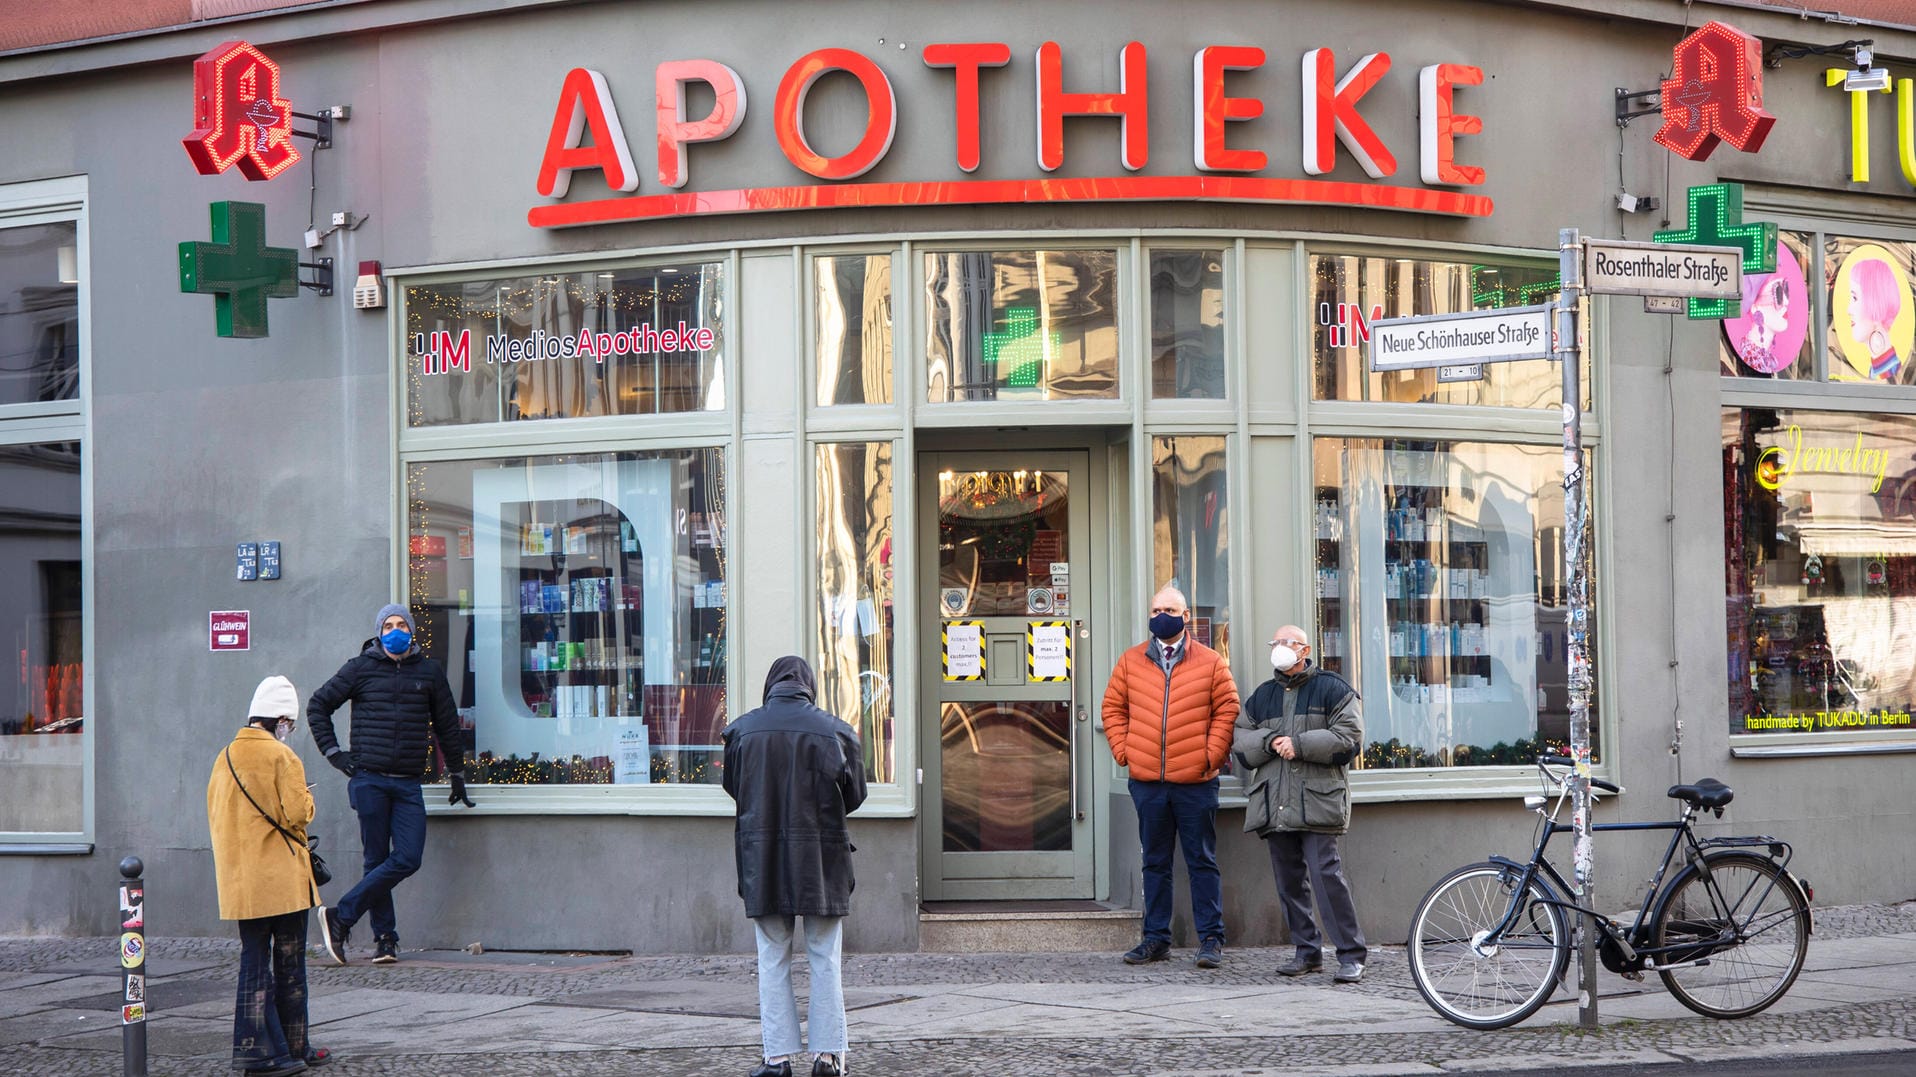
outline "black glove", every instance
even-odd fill
[[[350,753],[344,750],[337,750],[326,757],[328,762],[343,774],[349,778],[355,774],[357,768]]]
[[[464,779],[462,773],[453,773],[448,776],[450,787],[450,793],[448,799],[448,805],[457,805],[462,803],[467,807],[475,807],[474,803],[467,794]]]

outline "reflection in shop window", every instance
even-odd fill
[[[1118,393],[1118,337],[1116,301],[1116,253],[1111,250],[1019,251],[927,253],[924,262],[927,321],[928,401],[1037,400],[1116,397]]]
[[[409,593],[423,648],[445,665],[456,689],[468,752],[468,781],[513,784],[605,784],[718,783],[721,731],[726,718],[727,615],[723,453],[717,448],[410,464],[408,468]]]
[[[1438,382],[1435,368],[1369,373],[1365,358],[1370,324],[1379,319],[1541,304],[1554,298],[1560,289],[1554,269],[1505,264],[1434,261],[1371,255],[1319,254],[1310,256],[1315,396],[1319,399],[1438,403],[1556,409],[1561,402],[1561,370],[1544,360],[1488,364],[1480,381]],[[1582,360],[1585,409],[1589,407],[1590,368],[1587,349]]]
[[[1153,250],[1149,256],[1150,284],[1152,397],[1220,399],[1225,396],[1225,373],[1222,250]]]
[[[1812,377],[1812,334],[1814,293],[1807,273],[1815,264],[1810,255],[1813,237],[1808,233],[1780,231],[1774,273],[1744,273],[1739,315],[1723,320],[1719,352],[1721,374],[1728,377],[1798,380]]]
[[[816,350],[818,373],[818,405],[890,404],[893,373],[892,301],[892,262],[889,254],[822,257],[814,261],[816,301]]]
[[[1185,594],[1190,612],[1190,631],[1196,640],[1219,651],[1228,661],[1230,640],[1229,557],[1226,467],[1226,442],[1222,436],[1157,437],[1153,442],[1153,577],[1156,585],[1173,585]]]
[[[407,425],[416,426],[721,410],[726,404],[722,361],[725,336],[723,263],[709,262],[407,286],[404,290],[406,334],[402,357],[408,400]]]
[[[818,551],[818,704],[850,724],[860,734],[869,782],[893,782],[894,625],[892,542],[892,446],[889,442],[818,445],[816,456]]]
[[[1351,682],[1364,697],[1365,739],[1362,766],[1384,768],[1532,764],[1539,752],[1568,744],[1566,604],[1562,555],[1562,456],[1555,447],[1462,442],[1323,438],[1314,442],[1314,535],[1319,661]],[[1592,721],[1592,751],[1600,748]]]
[[[1909,731],[1916,700],[1916,539],[1916,418],[1801,409],[1730,409],[1723,418],[1730,722],[1731,733],[1876,733]]]
[[[8,647],[11,689],[0,694],[0,834],[77,833],[85,828],[85,751],[81,502],[81,456],[79,443],[0,446],[0,554],[0,640]]]
[[[78,399],[79,350],[77,228],[71,221],[0,229],[0,405]]]

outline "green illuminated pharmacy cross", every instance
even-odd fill
[[[1008,372],[1001,376],[1006,387],[1025,388],[1037,386],[1041,369],[1050,355],[1061,349],[1061,334],[1055,331],[1046,334],[1039,332],[1035,307],[1006,308],[1004,332],[988,331],[982,334],[983,363],[992,367],[996,377],[1001,361],[1013,364]]]
[[[217,333],[220,337],[263,338],[268,335],[267,299],[294,297],[298,291],[298,255],[294,249],[265,246],[265,206],[256,203],[231,201],[211,203],[211,243],[190,241],[179,243],[180,291],[215,295]]]
[[[1744,274],[1775,272],[1778,226],[1773,222],[1743,223],[1743,186],[1738,183],[1719,183],[1689,187],[1687,225],[1684,229],[1655,232],[1653,239],[1661,243],[1737,247],[1743,251],[1742,269]],[[1740,299],[1692,299],[1688,299],[1688,318],[1693,319],[1720,319],[1740,315]]]

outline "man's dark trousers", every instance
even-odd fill
[[[1337,835],[1311,832],[1273,832],[1266,839],[1279,898],[1292,941],[1301,957],[1313,963],[1321,960],[1321,938],[1310,907],[1314,890],[1325,933],[1329,935],[1340,962],[1364,963],[1367,959],[1367,945],[1356,916],[1351,890],[1343,872]]]
[[[1129,788],[1138,818],[1143,859],[1145,907],[1143,938],[1148,941],[1171,942],[1170,927],[1174,902],[1173,843],[1183,848],[1190,888],[1193,920],[1199,940],[1224,938],[1220,877],[1215,856],[1215,822],[1218,804],[1218,780],[1205,782],[1190,784],[1129,780]]]
[[[374,937],[397,937],[395,915],[391,892],[397,884],[417,871],[422,862],[426,828],[426,816],[420,781],[360,770],[348,782],[349,802],[360,819],[365,875],[336,905],[334,911],[346,929],[370,912]]]

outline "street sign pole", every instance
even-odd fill
[[[1567,619],[1567,653],[1570,747],[1574,768],[1570,778],[1573,803],[1574,841],[1573,861],[1577,905],[1593,910],[1594,851],[1591,836],[1591,757],[1588,694],[1589,689],[1587,583],[1584,567],[1588,503],[1581,433],[1581,397],[1578,310],[1582,294],[1583,244],[1578,230],[1571,228],[1559,230],[1561,288],[1556,311],[1556,358],[1562,366],[1563,463],[1564,491],[1563,573]],[[1580,966],[1579,1026],[1592,1029],[1599,1027],[1596,979],[1595,913],[1590,912],[1577,917]]]

